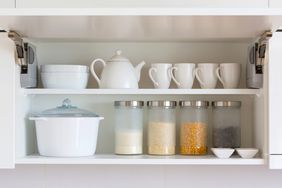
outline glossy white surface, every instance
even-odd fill
[[[0,33],[0,85],[1,89],[0,96],[0,102],[1,106],[0,111],[0,118],[1,122],[0,129],[0,146],[1,150],[0,159],[0,168],[14,168],[15,146],[15,119],[16,113],[15,115],[16,110],[15,105],[15,81],[17,77],[16,74],[16,70],[14,54],[14,44],[8,37],[6,33]]]
[[[41,73],[41,77],[42,83],[44,88],[51,89],[84,89],[86,88],[88,83],[89,73],[83,73],[75,72],[71,73],[63,72],[43,72]]]
[[[182,63],[178,64],[175,64],[171,70],[170,72],[171,74],[172,79],[176,84],[178,88],[183,89],[191,89],[193,86],[194,81],[195,77],[195,73],[194,72],[195,68],[195,64],[189,63]]]
[[[214,63],[199,63],[197,66],[196,70],[195,68],[195,75],[200,84],[201,88],[204,89],[212,89],[216,88],[217,83],[218,79],[216,73],[216,69],[217,71],[218,64]]]
[[[220,64],[219,66],[216,70],[216,74],[219,80],[222,84],[225,89],[231,89],[238,88],[241,76],[241,64],[239,63],[222,63],[224,64]]]
[[[259,150],[255,148],[236,148],[237,153],[243,158],[245,159],[249,159],[254,157],[258,152]]]
[[[89,68],[88,66],[78,65],[67,65],[69,64],[63,65],[55,65],[50,64],[46,65],[41,65],[40,67],[40,71],[43,72],[67,72],[71,73],[74,72],[83,73],[87,73],[89,72]]]
[[[40,155],[52,157],[76,157],[89,156],[95,154],[97,142],[99,123],[102,118],[99,117],[95,118],[65,118],[61,117],[57,118],[32,117],[30,120],[35,120],[36,124],[36,133],[38,149]]]
[[[235,150],[234,149],[226,148],[211,148],[211,150],[216,156],[217,157],[222,159],[226,159],[231,157],[230,156],[234,153]]]
[[[282,127],[280,123],[281,119],[281,111],[282,101],[280,96],[282,96],[282,87],[281,82],[282,78],[281,69],[281,62],[282,34],[281,32],[277,32],[270,41],[269,54],[269,85],[268,89],[269,97],[269,113],[268,111],[269,119],[268,137],[269,139],[269,155],[276,154],[282,155],[282,138],[281,134],[282,130]]]
[[[145,64],[144,60],[138,64],[134,67],[133,66],[131,62],[126,58],[122,56],[122,52],[121,50],[117,50],[115,55],[110,60],[106,62],[105,60],[99,58],[94,60],[91,64],[90,66],[90,70],[93,76],[97,82],[99,86],[99,88],[106,89],[137,89],[139,88],[138,83],[140,79],[141,70]],[[95,71],[95,66],[98,62],[102,63],[103,69],[102,68],[101,78],[98,77],[96,72]]]
[[[17,8],[73,8],[106,7],[184,7],[191,8],[195,7],[218,8],[268,8],[268,0],[239,0],[235,1],[217,0],[213,0],[213,3],[209,0],[173,0],[175,1],[167,0],[149,0],[151,1],[146,0],[142,1],[136,0],[118,0],[120,1],[105,0],[101,1],[97,0],[82,0],[78,1],[74,0],[67,0],[67,4],[65,0],[50,0],[46,1],[26,0],[17,0]]]
[[[96,155],[88,157],[74,158],[54,158],[44,157],[37,155],[32,155],[24,158],[17,158],[16,163],[19,164],[102,164],[109,165],[113,164],[120,165],[118,164],[143,165],[261,165],[265,164],[265,160],[260,158],[248,159],[243,159],[235,156],[228,159],[219,159],[213,155],[199,156],[183,156],[179,155],[167,156],[142,155],[131,156],[117,155]]]
[[[85,89],[79,90],[59,89],[21,89],[20,92],[21,92],[25,95],[34,95],[55,94],[59,95],[68,94],[76,95],[80,94],[87,95],[93,95],[104,94],[111,95],[120,94],[143,95],[181,95],[185,94],[190,95],[258,95],[262,94],[262,90],[258,89],[126,89],[128,90],[120,89]]]
[[[155,63],[150,65],[152,66],[150,67],[148,72],[150,80],[151,80],[154,86],[154,88],[159,89],[167,89],[170,87],[172,76],[171,77],[171,72],[172,64],[166,63]]]

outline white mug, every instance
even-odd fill
[[[216,87],[217,83],[217,79],[216,70],[218,66],[218,64],[210,63],[200,63],[195,70],[195,74],[197,79],[199,82],[202,89],[213,89]]]
[[[195,76],[194,72],[195,70],[195,64],[189,63],[179,63],[181,64],[176,64],[170,69],[171,75],[171,76],[173,80],[176,84],[178,88],[185,89],[191,89],[193,85]],[[174,75],[173,73],[174,71]]]
[[[220,81],[225,89],[228,89],[237,88],[239,84],[241,72],[241,64],[235,63],[222,63],[224,64],[220,64],[216,71],[217,76]]]
[[[153,83],[155,88],[160,89],[168,89],[170,85],[171,79],[170,68],[171,70],[172,64],[162,63],[155,63],[157,64],[152,64],[150,69],[149,70],[149,76]]]

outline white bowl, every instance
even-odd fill
[[[73,72],[75,73],[54,72],[49,72],[51,73],[41,73],[41,77],[43,85],[44,88],[55,89],[85,89],[87,86],[88,81],[89,73],[79,73]]]
[[[236,150],[241,157],[247,159],[253,158],[258,152],[259,150],[255,148],[236,148]]]
[[[234,152],[235,150],[231,148],[211,148],[211,151],[219,158],[225,159],[230,157]]]
[[[89,74],[89,68],[88,66],[80,65],[42,65],[41,68],[41,77],[43,85],[44,88],[57,89],[85,89],[87,86]]]

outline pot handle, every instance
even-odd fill
[[[95,63],[100,62],[102,63],[104,69],[105,65],[106,67],[106,62],[102,59],[98,59],[100,58],[96,59],[91,63],[90,69],[91,73],[97,82],[100,88],[100,83],[101,81],[99,77],[97,75],[94,68],[95,64]]]
[[[41,117],[29,117],[29,120],[36,120],[43,121],[47,121],[47,118]]]

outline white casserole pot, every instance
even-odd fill
[[[44,88],[55,89],[85,89],[87,86],[89,74],[89,68],[88,66],[76,65],[42,65],[41,68],[41,77],[43,85]]]
[[[85,110],[80,109],[71,105],[69,99],[65,99],[62,106],[58,107],[54,109],[47,110],[37,115],[33,116],[28,119],[35,120],[36,126],[36,133],[38,145],[39,154],[44,156],[59,157],[75,157],[90,156],[94,154],[96,150],[97,139],[98,133],[99,124],[100,120],[105,119],[102,117],[100,117],[95,114]]]

